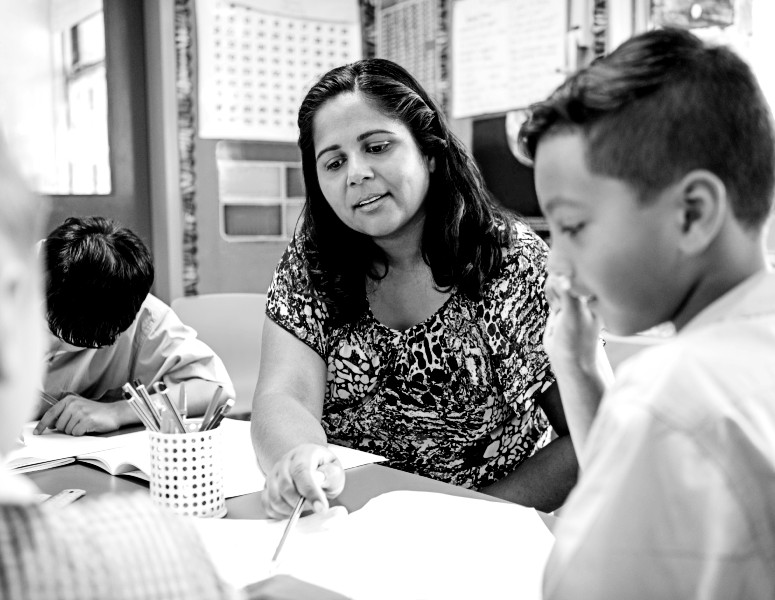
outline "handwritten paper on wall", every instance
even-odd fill
[[[199,135],[205,138],[295,142],[298,136],[296,120],[301,101],[311,85],[323,74],[333,68],[359,59],[362,54],[360,21],[357,0],[201,0],[196,1],[199,95]]]
[[[455,119],[502,112],[522,108],[545,97],[564,80],[567,12],[567,0],[457,0],[453,6],[452,45],[452,112]]]

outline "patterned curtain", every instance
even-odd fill
[[[183,207],[183,284],[185,296],[196,295],[199,279],[197,255],[196,180],[194,153],[197,127],[194,110],[194,97],[192,48],[193,40],[192,36],[194,29],[192,0],[176,0],[175,9],[176,86],[180,188]]]

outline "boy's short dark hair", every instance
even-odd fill
[[[154,278],[154,269],[151,255],[142,240],[129,229],[121,227],[111,220],[103,217],[71,217],[49,234],[43,245],[43,254],[46,271],[47,321],[52,333],[66,342],[79,347],[95,348],[112,345],[116,340],[134,321],[141,306],[150,291]]]
[[[733,213],[740,223],[752,229],[762,227],[771,211],[775,176],[775,145],[770,108],[749,66],[727,47],[709,45],[685,30],[669,28],[651,31],[631,38],[610,54],[573,75],[546,100],[531,107],[530,116],[520,131],[520,149],[526,158],[533,161],[539,140],[549,133],[580,131],[586,142],[588,168],[594,173],[624,180],[635,188],[644,202],[694,169],[705,169],[715,174],[725,184]]]

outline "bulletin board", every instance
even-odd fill
[[[296,120],[300,103],[310,86],[329,70],[361,58],[362,52],[360,19],[357,0],[231,0],[196,0],[196,10],[198,62],[199,135],[203,138],[295,142],[299,136]]]
[[[566,71],[566,41],[568,22],[567,0],[457,0],[453,3],[452,26],[452,114],[454,118],[464,118],[505,112],[526,107],[532,103],[544,98],[565,79]]]

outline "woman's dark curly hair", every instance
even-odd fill
[[[62,340],[78,347],[95,348],[112,345],[123,332],[133,323],[142,304],[150,291],[154,278],[154,268],[150,253],[140,238],[131,231],[104,217],[71,217],[49,234],[43,245],[46,279],[47,320],[50,331]]]
[[[430,175],[429,189],[425,202],[425,217],[421,245],[422,256],[431,269],[436,287],[445,291],[456,289],[472,299],[480,298],[483,283],[501,267],[502,247],[508,243],[510,227],[504,227],[510,218],[495,206],[473,159],[463,145],[450,130],[443,114],[417,81],[402,67],[386,59],[365,59],[329,71],[311,88],[302,102],[298,117],[299,135],[306,199],[300,231],[303,244],[301,249],[308,261],[312,292],[323,301],[336,322],[344,323],[354,321],[366,308],[365,277],[383,279],[388,271],[387,259],[370,237],[348,228],[336,215],[323,195],[317,178],[313,130],[315,116],[323,104],[343,93],[360,93],[385,114],[404,123],[411,132],[423,154],[435,160],[435,169]]]

